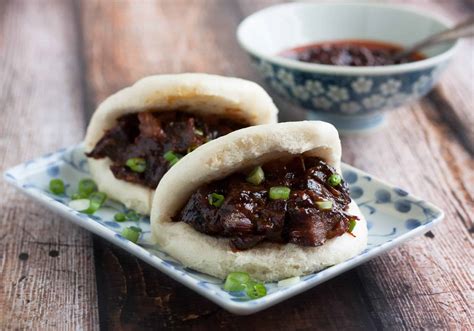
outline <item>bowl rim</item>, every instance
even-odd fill
[[[245,40],[243,29],[246,24],[257,16],[276,9],[280,7],[340,7],[348,5],[362,7],[380,7],[413,13],[422,17],[436,21],[447,28],[453,25],[453,22],[445,17],[431,13],[427,14],[411,6],[396,4],[384,4],[362,3],[351,2],[345,3],[323,3],[298,2],[294,3],[286,3],[270,6],[255,12],[243,19],[238,26],[236,32],[237,40],[241,47],[249,53],[259,58],[281,66],[302,71],[319,73],[334,74],[359,75],[380,75],[398,73],[423,69],[434,66],[451,58],[455,51],[459,45],[459,40],[455,41],[451,47],[441,53],[423,60],[402,64],[379,66],[370,66],[358,67],[308,63],[286,58],[278,55],[269,55],[254,49],[247,44]]]

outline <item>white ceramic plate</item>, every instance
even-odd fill
[[[114,213],[127,211],[119,202],[109,201],[93,215],[87,215],[76,211],[67,206],[71,196],[77,190],[76,186],[80,179],[90,177],[82,146],[74,146],[19,165],[7,171],[4,175],[5,179],[24,193],[48,207],[52,210],[61,214],[74,223],[121,247],[181,283],[209,299],[230,312],[243,315],[257,312],[298,294],[363,263],[412,237],[426,232],[444,217],[443,212],[435,206],[411,195],[399,188],[392,186],[348,165],[342,164],[343,176],[350,186],[352,198],[358,203],[368,223],[369,235],[367,249],[354,258],[319,272],[302,277],[297,283],[281,288],[275,283],[266,283],[268,295],[256,300],[249,300],[244,293],[227,293],[222,288],[222,281],[184,267],[178,262],[164,253],[150,241],[150,226],[148,218],[143,217],[137,222],[118,223],[114,221]],[[143,231],[137,245],[129,241],[119,234],[123,228],[132,225],[139,226]],[[66,183],[66,194],[57,196],[50,193],[48,188],[51,178],[60,178]]]

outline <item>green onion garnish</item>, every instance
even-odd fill
[[[348,232],[352,232],[354,229],[356,225],[356,220],[352,219],[349,222]]]
[[[123,222],[127,220],[127,218],[125,214],[123,213],[116,213],[114,216],[114,220],[117,222]]]
[[[97,191],[97,186],[95,182],[91,179],[83,179],[79,181],[78,188],[78,192],[82,197],[86,197],[86,198],[92,193]]]
[[[257,166],[259,167],[255,167],[250,173],[246,179],[249,182],[255,185],[259,185],[261,183],[265,180],[265,177],[263,169],[262,170],[261,166]]]
[[[170,166],[172,166],[176,164],[180,159],[181,157],[180,155],[173,152],[173,151],[169,151],[164,154],[165,161],[166,159],[170,164]]]
[[[52,179],[49,184],[49,188],[52,193],[56,195],[59,195],[64,193],[65,192],[65,188],[64,183],[61,179]]]
[[[227,291],[242,291],[246,288],[246,284],[250,282],[250,278],[248,274],[243,272],[233,272],[228,274],[226,280],[224,284],[224,290]]]
[[[165,160],[169,161],[169,162],[173,160],[173,159],[177,157],[176,156],[174,152],[172,151],[167,151],[164,155]]]
[[[92,214],[96,212],[103,204],[107,199],[107,195],[105,193],[101,192],[93,192],[89,197],[89,207],[85,210],[81,212],[83,212],[87,214]]]
[[[328,182],[330,186],[334,187],[340,184],[342,180],[342,178],[339,174],[335,173],[332,173],[328,178]]]
[[[277,286],[280,287],[284,287],[292,285],[298,283],[300,281],[300,277],[298,276],[294,276],[296,277],[293,277],[285,279],[278,281]]]
[[[132,170],[133,172],[142,173],[146,170],[146,160],[142,158],[131,158],[126,161],[126,166]]]
[[[316,206],[317,204],[318,209],[323,210],[331,210],[333,205],[332,201],[328,200],[326,201],[316,201]]]
[[[191,146],[187,148],[187,154],[188,154],[195,150],[198,146],[192,145],[194,146]]]
[[[130,226],[129,228],[141,233],[142,231],[143,230],[139,227],[135,226]]]
[[[121,233],[122,236],[132,242],[135,243],[138,241],[140,235],[140,231],[136,231],[138,230],[134,227],[128,227],[124,229],[123,229]]]
[[[200,129],[194,129],[194,133],[197,135],[202,136],[204,135],[204,132]]]
[[[289,197],[291,191],[289,187],[281,186],[277,186],[275,187],[271,187],[269,193],[269,195],[270,199],[275,200],[287,200]]]
[[[71,200],[87,199],[89,197],[86,194],[77,192],[73,194],[72,193]]]
[[[209,204],[216,207],[220,207],[223,203],[225,198],[223,195],[215,193],[213,193],[208,196],[208,198]]]
[[[125,215],[128,221],[135,221],[135,222],[140,220],[141,216],[140,214],[135,211],[136,210],[131,209]]]
[[[253,282],[251,282],[247,284],[246,291],[247,296],[252,299],[257,299],[265,296],[267,292],[265,287],[264,284]]]
[[[72,209],[77,211],[82,212],[88,208],[90,204],[90,200],[88,199],[77,199],[75,200],[71,200],[68,204],[68,206]]]

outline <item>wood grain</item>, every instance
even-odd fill
[[[73,18],[69,2],[53,1],[46,3],[35,1],[1,1],[0,6],[0,78],[0,173],[14,165],[80,141],[83,135],[83,117],[79,82],[75,29],[70,23]],[[98,319],[93,252],[89,233],[65,221],[16,192],[4,182],[0,181],[0,316],[0,330],[17,329],[43,330],[62,329],[95,329],[98,324]]]

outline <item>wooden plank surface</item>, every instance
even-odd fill
[[[389,127],[370,136],[343,137],[343,160],[438,204],[447,212],[445,221],[429,233],[307,292],[256,315],[235,317],[120,249],[95,238],[93,245],[97,280],[94,276],[94,264],[89,234],[24,199],[1,181],[0,223],[0,329],[90,329],[99,326],[113,330],[180,328],[201,329],[302,329],[473,329],[469,314],[473,309],[472,254],[474,165],[472,155],[474,84],[473,41],[464,43],[439,87],[418,104],[391,112]],[[259,9],[281,1],[228,0],[98,1],[69,2],[59,1],[12,1],[0,1],[0,100],[5,107],[0,113],[0,170],[38,155],[81,140],[86,122],[80,113],[83,107],[88,117],[98,103],[110,94],[148,74],[198,71],[236,76],[260,81],[234,37],[236,27],[242,18]],[[405,3],[458,20],[473,12],[472,1],[421,1],[410,0]],[[277,99],[284,120],[301,119],[305,114]],[[24,127],[18,119],[31,120]]]
[[[50,1],[46,6],[40,1],[0,1],[0,78],[0,172],[19,163],[62,147],[77,143],[82,139],[84,122],[78,73],[80,69],[77,61],[76,34],[73,22],[74,18],[70,2]],[[16,192],[2,180],[0,186],[0,330],[21,330],[88,329],[98,328],[98,319],[94,264],[91,237],[89,233],[69,223]]]
[[[229,328],[310,329],[316,326],[323,329],[440,328],[469,327],[470,297],[472,293],[472,283],[465,266],[473,263],[472,257],[463,253],[472,249],[469,234],[472,205],[472,191],[467,188],[473,182],[468,170],[473,164],[460,138],[452,129],[461,128],[458,122],[471,104],[463,98],[470,92],[468,86],[456,85],[461,99],[458,121],[446,122],[446,111],[437,107],[440,99],[458,110],[456,102],[439,93],[408,109],[400,109],[392,113],[390,127],[371,136],[343,138],[344,160],[437,203],[447,211],[446,221],[427,236],[413,241],[348,273],[295,298],[254,316],[236,317],[229,314],[118,249],[98,241],[99,289],[101,324],[116,328],[188,327],[195,329],[214,327]],[[86,2],[82,8],[83,35],[88,66],[87,79],[96,103],[118,88],[128,85],[138,78],[153,73],[200,71],[238,76],[260,81],[234,37],[235,27],[244,16],[276,1],[160,1],[162,2],[115,3],[111,6],[100,2]],[[285,119],[301,116],[300,112],[279,101]],[[445,3],[423,3],[436,9],[448,7],[445,14],[455,16],[458,10]],[[461,64],[456,63],[447,77],[450,83]],[[442,88],[449,91],[454,87],[446,83]],[[461,77],[467,83],[468,74]]]

